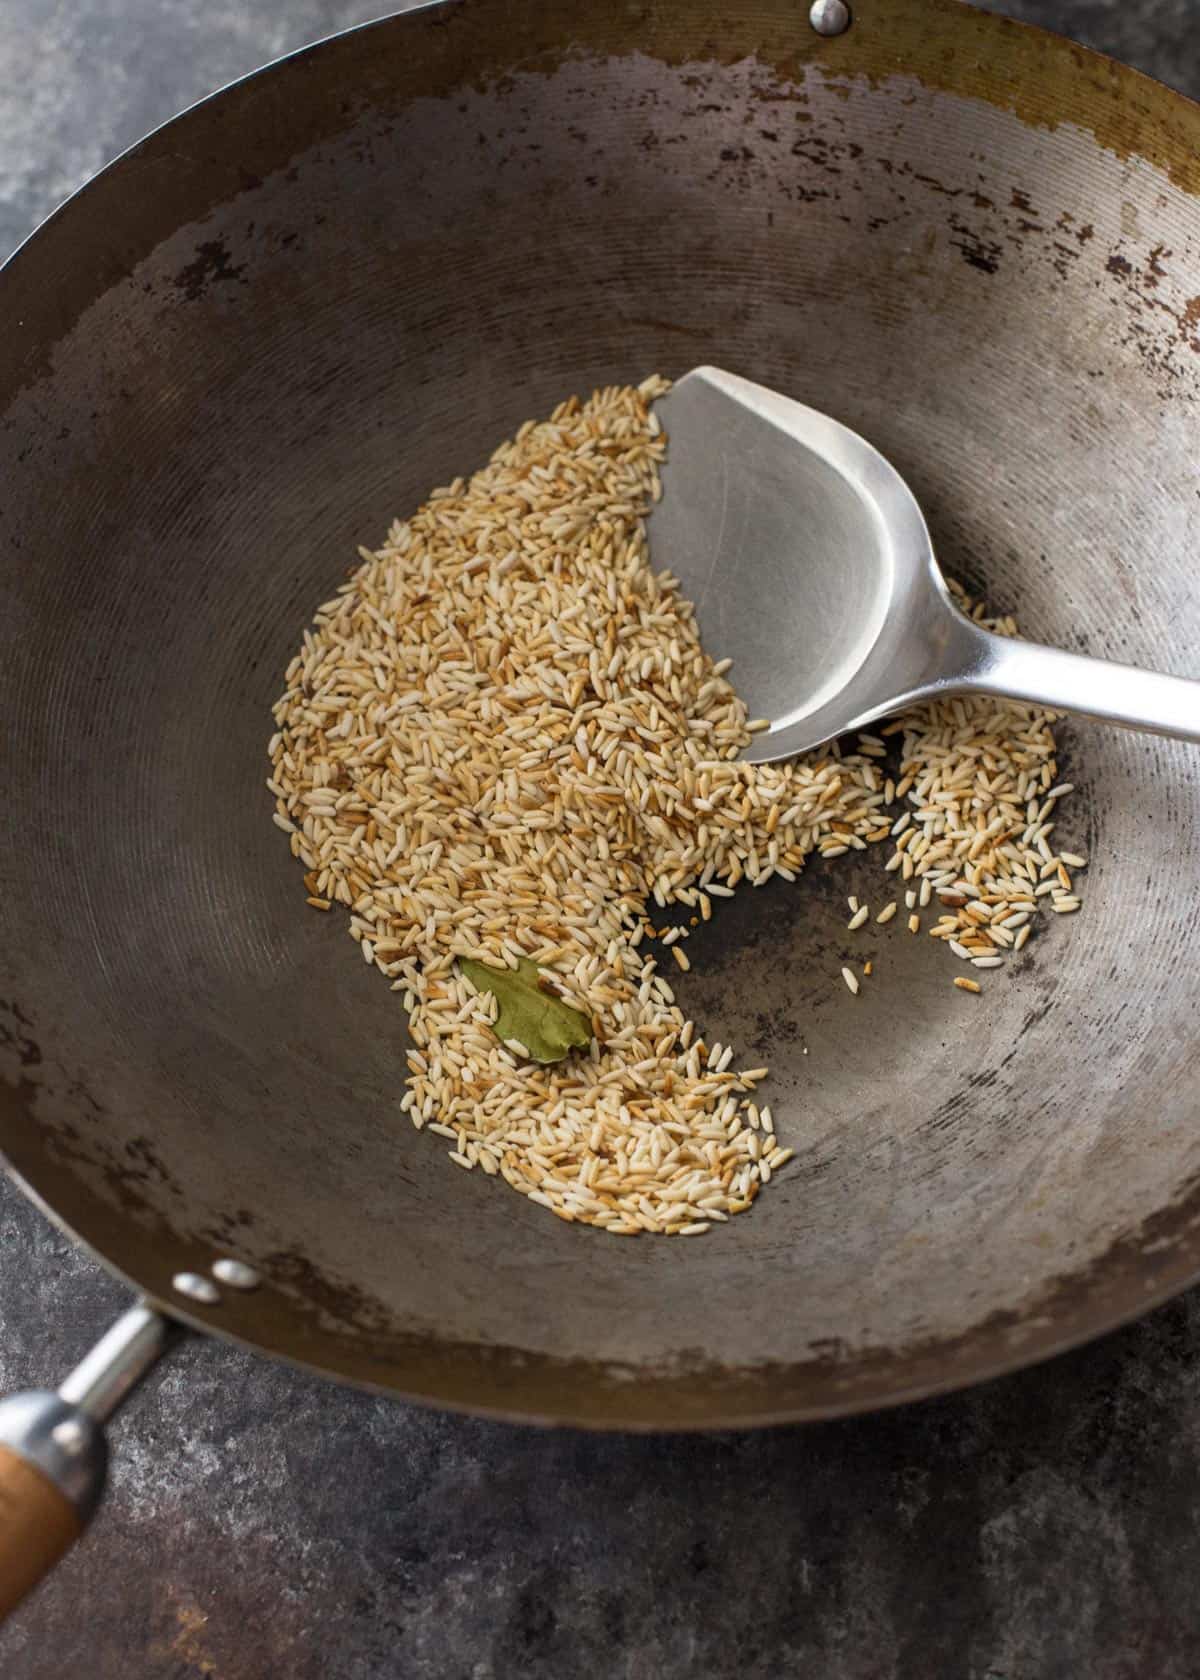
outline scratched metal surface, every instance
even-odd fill
[[[1192,434],[1200,374],[1200,207],[1170,101],[1115,84],[1123,128],[1078,54],[935,0],[860,0],[854,31],[829,47],[796,32],[788,0],[758,0],[734,22],[645,12],[637,39],[605,8],[571,13],[571,55],[552,13],[478,0],[468,10],[387,23],[285,65],[162,131],[47,226],[0,280],[14,332],[0,366],[8,618],[0,628],[1,779],[28,832],[7,855],[0,909],[0,1141],[19,1172],[99,1250],[152,1293],[220,1247],[258,1264],[266,1286],[201,1314],[209,1324],[324,1369],[438,1401],[574,1422],[714,1424],[837,1413],[986,1375],[1125,1317],[1200,1268],[1200,1143],[1192,1126],[1191,999],[1177,978],[1192,938],[1172,884],[1195,867],[1200,789],[1191,748],[1095,728],[1076,730],[1063,762],[1082,790],[1057,834],[1092,855],[1085,920],[1051,923],[978,1002],[951,989],[948,952],[895,926],[853,943],[877,958],[878,979],[855,1001],[839,986],[844,893],[886,894],[881,857],[741,897],[705,927],[680,996],[708,1033],[772,1068],[772,1106],[797,1158],[757,1209],[701,1245],[593,1243],[480,1176],[463,1180],[439,1143],[396,1122],[401,1025],[394,996],[349,955],[338,919],[298,915],[296,870],[265,814],[261,731],[300,624],[339,579],[356,543],[563,390],[715,360],[819,404],[873,438],[917,489],[942,559],[1042,638],[1187,671],[1200,607]],[[1049,125],[1041,80],[1057,89],[1067,118]],[[957,46],[944,65],[931,18]]]
[[[453,1422],[334,1392],[214,1347],[192,1347],[120,1430],[128,1468],[90,1549],[7,1634],[6,1673],[52,1673],[64,1662],[64,1627],[91,1672],[208,1673],[482,1674],[583,1672],[615,1649],[624,1673],[734,1672],[777,1673],[789,1663],[815,1663],[831,1675],[919,1672],[1063,1673],[1189,1672],[1197,1648],[1188,1609],[1170,1598],[1167,1555],[1186,1568],[1194,1552],[1192,1310],[1186,1302],[1094,1353],[977,1395],[891,1419],[818,1432],[671,1444],[669,1450]],[[8,1382],[31,1380],[81,1346],[114,1292],[13,1203],[5,1246],[29,1264],[4,1271],[5,1316],[24,1337],[5,1357]],[[723,1627],[694,1607],[713,1597],[705,1576],[743,1585],[742,1611]],[[124,1538],[144,1560],[171,1548],[162,1591],[139,1570],[138,1605],[131,1611]],[[934,1587],[934,1559],[963,1570],[964,1614],[948,1614]],[[1070,1616],[1046,1614],[1044,1571],[1074,1597]],[[647,1589],[636,1577],[669,1577],[669,1632]],[[324,1473],[328,1435],[344,1443],[344,1471]],[[986,278],[991,254],[975,242],[963,256]],[[254,1617],[282,1576],[275,1615]],[[1139,1473],[1155,1486],[1157,1505],[1135,1493]],[[774,938],[769,925],[744,930],[748,943]]]

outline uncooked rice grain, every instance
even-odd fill
[[[269,745],[274,820],[308,873],[306,892],[314,907],[341,904],[364,959],[389,979],[410,1013],[409,1085],[399,1105],[417,1127],[451,1140],[454,1164],[496,1176],[557,1216],[628,1236],[643,1231],[696,1236],[747,1208],[792,1150],[763,1153],[750,1095],[766,1069],[737,1070],[733,1047],[708,1046],[659,971],[645,905],[697,907],[701,921],[741,883],[794,878],[814,852],[829,860],[889,838],[894,848],[885,865],[944,911],[931,933],[973,961],[997,949],[988,930],[1040,905],[1061,914],[1079,907],[1064,866],[1083,867],[1079,854],[1056,854],[1049,840],[1061,797],[1051,712],[993,700],[950,700],[907,714],[849,750],[838,744],[787,764],[747,766],[738,756],[755,728],[719,662],[701,647],[694,614],[670,574],[651,571],[644,520],[660,494],[659,467],[668,444],[650,406],[669,386],[653,376],[637,387],[607,387],[522,426],[471,479],[455,479],[388,534],[319,610],[289,666]],[[530,958],[549,986],[593,1023],[589,1050],[547,1067],[525,1061],[525,1046],[495,1038],[496,998],[474,990],[456,965],[461,956],[509,969]],[[1016,631],[960,594],[962,610],[1005,635]],[[898,771],[882,762],[900,736]]]

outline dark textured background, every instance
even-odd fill
[[[74,1673],[84,1680],[509,1680],[811,1677],[815,1680],[1125,1680],[1182,1680],[1200,1669],[1200,1295],[1191,1295],[1088,1350],[971,1393],[877,1418],[805,1430],[650,1441],[543,1433],[430,1414],[344,1392],[213,1344],[189,1343],[149,1381],[115,1426],[111,1495],[90,1536],[52,1582],[0,1634],[0,1675],[15,1680]],[[0,8],[0,247],[7,248],[112,154],[198,96],[289,47],[369,17],[378,8],[339,0],[4,0]],[[123,1292],[0,1182],[0,1390],[57,1380],[123,1302]],[[1197,0],[1022,0],[991,8],[1050,25],[1200,95]]]

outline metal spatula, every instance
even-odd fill
[[[920,701],[956,695],[1000,695],[1159,734],[1200,741],[1200,684],[990,634],[958,611],[949,595],[918,502],[895,468],[861,436],[833,419],[746,379],[712,368],[691,371],[655,406],[669,437],[663,497],[648,523],[652,565],[673,572],[696,607],[705,646],[717,657],[734,659],[733,679],[752,716],[770,721],[743,752],[746,760],[766,763],[791,756]]]

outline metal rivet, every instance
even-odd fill
[[[79,1420],[68,1418],[54,1426],[50,1433],[55,1444],[68,1454],[77,1454],[84,1448],[86,1437]]]
[[[246,1291],[256,1289],[261,1283],[260,1274],[252,1267],[244,1262],[230,1258],[220,1258],[214,1262],[211,1268],[212,1274],[221,1282],[233,1288]]]
[[[179,1272],[172,1279],[172,1286],[176,1292],[194,1301],[208,1305],[214,1305],[220,1303],[220,1292],[212,1281],[203,1275],[192,1272]]]
[[[809,20],[813,29],[822,36],[831,37],[839,35],[847,29],[851,20],[850,10],[844,0],[813,0],[809,14]]]

